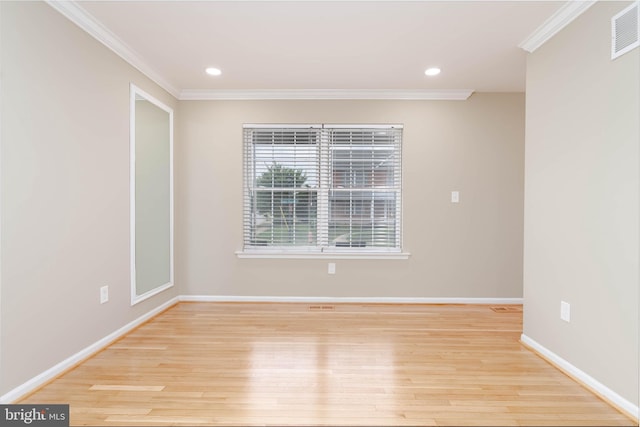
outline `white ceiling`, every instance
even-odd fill
[[[524,91],[526,52],[517,46],[566,3],[562,1],[237,1],[80,1],[76,3],[115,36],[155,73],[179,93],[188,90],[278,90],[311,89],[364,90],[440,90],[465,89],[484,92],[493,91],[503,92]],[[441,67],[442,73],[436,77],[426,77],[423,70],[432,66]],[[219,67],[223,74],[219,77],[207,76],[203,70],[209,66]]]

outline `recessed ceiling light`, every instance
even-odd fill
[[[221,70],[217,68],[211,67],[207,68],[206,68],[205,72],[210,75],[213,76],[218,76],[222,74]]]
[[[431,67],[433,68],[429,68],[425,71],[425,75],[430,76],[435,76],[441,73],[441,69],[436,67]]]

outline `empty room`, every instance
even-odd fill
[[[640,197],[640,2],[636,1],[0,1],[0,425],[185,425],[377,425],[637,426],[639,413]]]

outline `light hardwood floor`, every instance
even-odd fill
[[[414,426],[451,425],[636,425],[629,419],[520,344],[522,314],[519,310],[498,312],[485,305],[424,305],[179,303],[19,403],[70,403],[71,425],[410,425]]]

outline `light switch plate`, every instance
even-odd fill
[[[109,301],[109,290],[108,286],[102,286],[100,289],[100,303],[103,304]]]
[[[459,203],[459,191],[452,191],[451,194],[451,203]]]
[[[564,301],[561,301],[561,310],[560,314],[561,320],[568,322],[570,322],[570,304]]]

